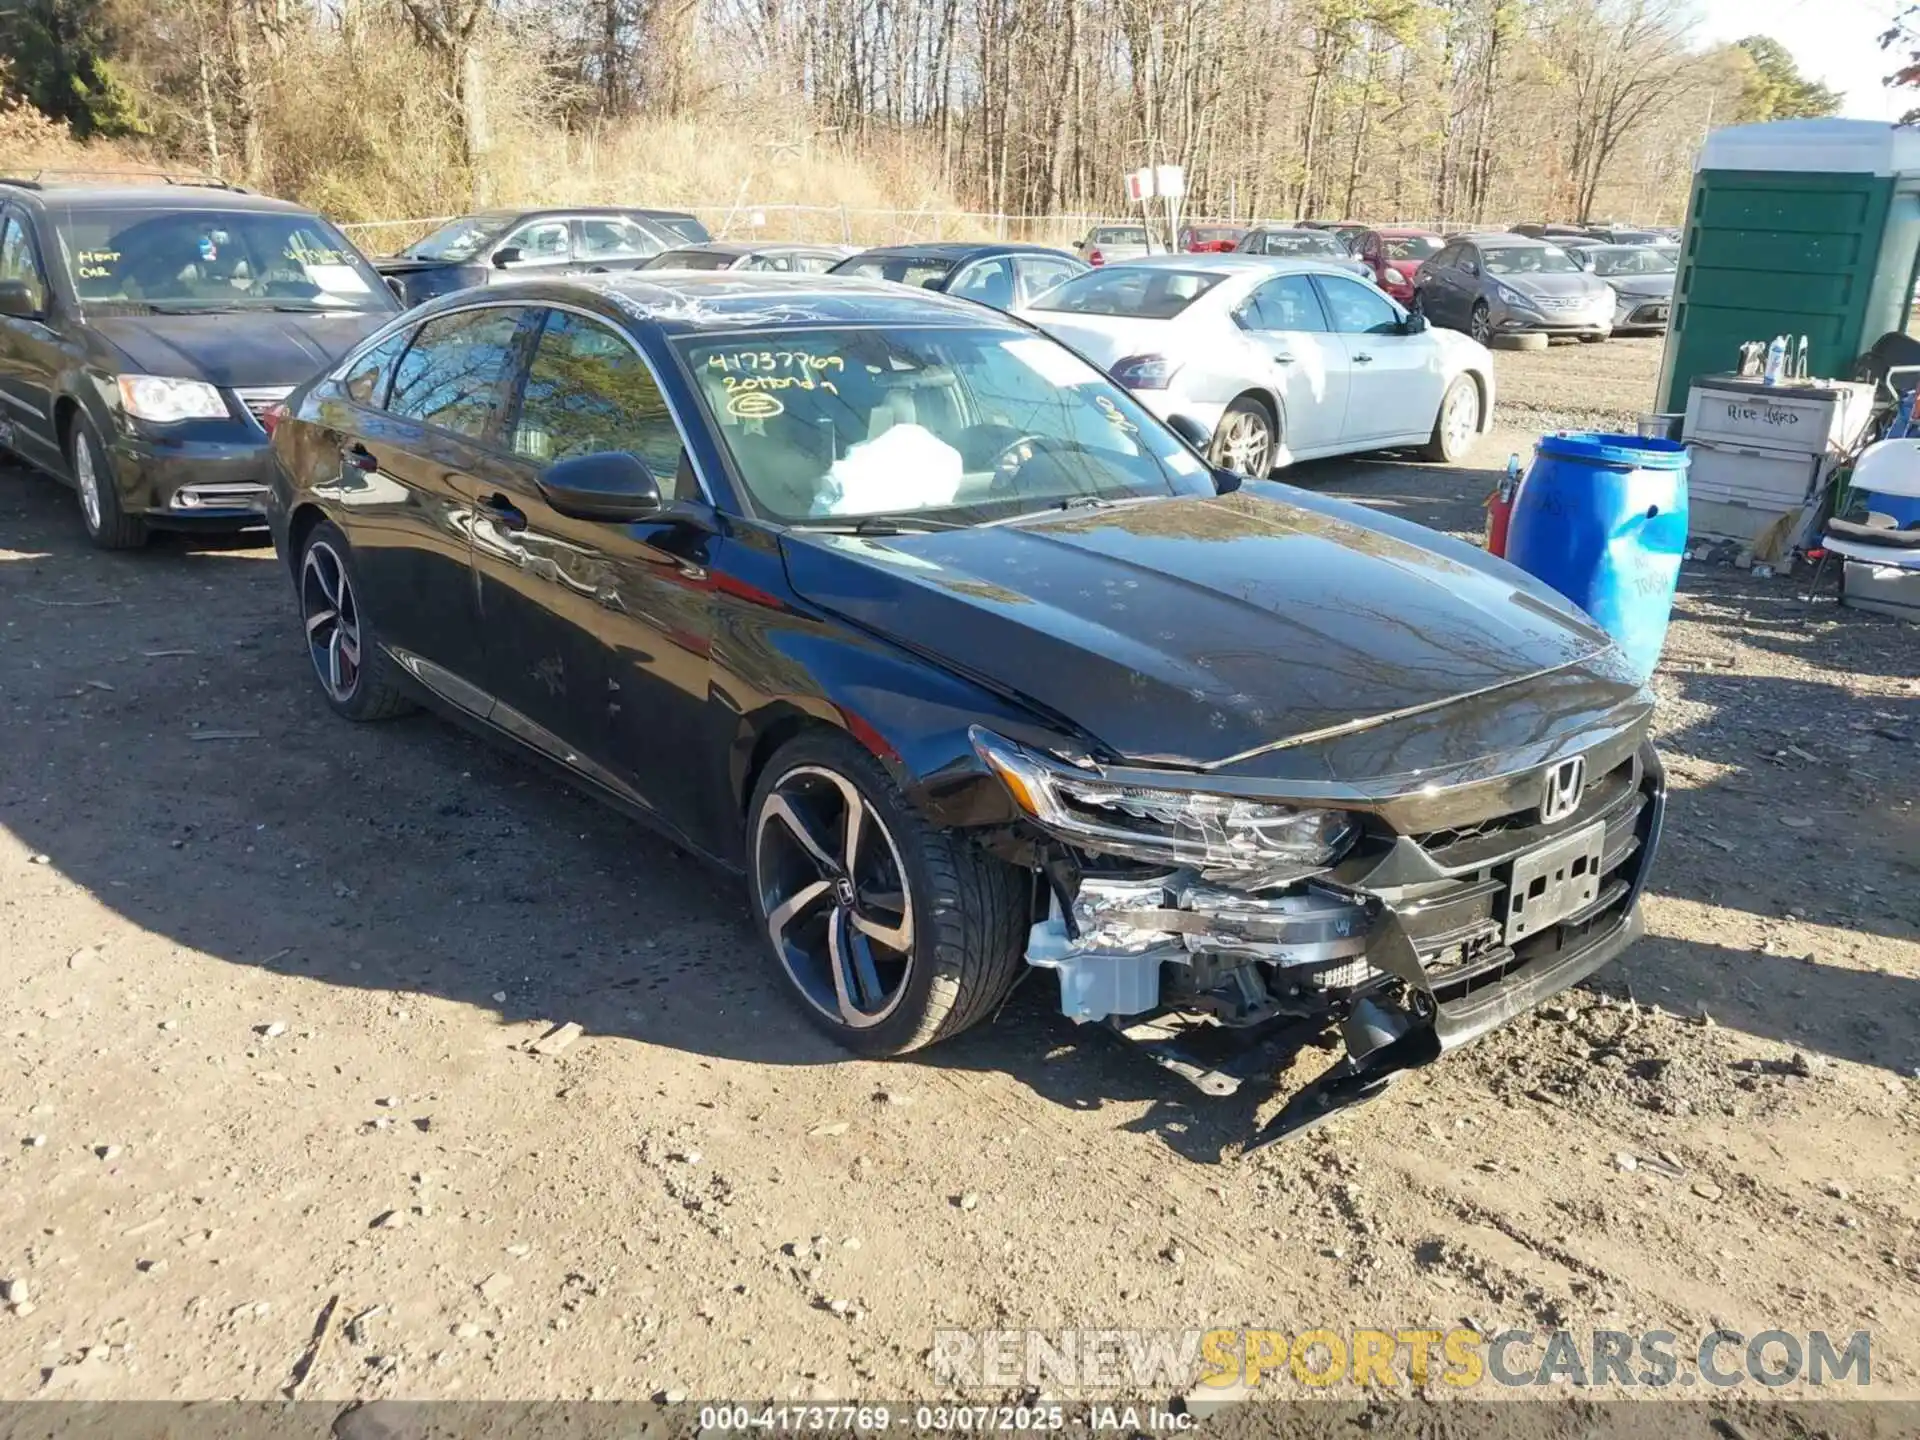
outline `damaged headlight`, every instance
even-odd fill
[[[1018,806],[1039,825],[1069,843],[1093,852],[1198,869],[1205,878],[1226,881],[1245,889],[1263,889],[1288,884],[1327,869],[1353,844],[1359,829],[1350,813],[1245,800],[1229,796],[1113,783],[1039,755],[976,725],[970,733],[976,752],[1007,788]]]

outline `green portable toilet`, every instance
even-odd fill
[[[1803,119],[1725,128],[1709,134],[1696,166],[1658,392],[1661,411],[1684,412],[1693,378],[1736,370],[1741,342],[1808,335],[1810,375],[1833,378],[1850,376],[1856,359],[1883,334],[1906,327],[1920,247],[1920,130],[1872,121]]]

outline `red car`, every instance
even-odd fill
[[[1214,225],[1185,226],[1180,233],[1180,250],[1190,253],[1231,253],[1246,233],[1246,227]]]
[[[1411,306],[1414,296],[1414,279],[1422,264],[1440,251],[1444,243],[1441,237],[1430,232],[1412,229],[1379,229],[1366,231],[1354,244],[1355,254],[1371,268],[1375,281],[1383,291],[1404,305]]]

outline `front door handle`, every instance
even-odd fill
[[[528,524],[526,515],[504,495],[496,494],[483,501],[483,509],[503,528],[512,532],[524,531]]]
[[[1277,364],[1284,365],[1290,365],[1295,363],[1295,357],[1289,353],[1275,353],[1273,358]]]
[[[377,471],[379,467],[378,458],[362,444],[356,443],[343,452],[343,462],[351,468],[368,473]]]
[[[1371,355],[1364,353],[1360,353],[1353,356],[1353,362],[1357,364],[1368,364],[1372,363],[1373,359]]]

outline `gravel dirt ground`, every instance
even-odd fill
[[[946,1388],[927,1365],[935,1327],[1385,1326],[1872,1331],[1873,1394],[1920,1397],[1920,903],[1920,636],[1900,623],[1801,600],[1801,585],[1690,565],[1657,689],[1674,797],[1643,943],[1593,981],[1303,1140],[1243,1157],[1238,1150],[1272,1102],[1209,1100],[1057,1016],[1043,976],[1025,983],[996,1022],[908,1063],[851,1062],[796,1019],[748,925],[741,889],[522,762],[432,717],[358,728],[330,717],[311,682],[284,573],[256,543],[159,540],[144,554],[100,555],[84,545],[70,494],[42,477],[0,471],[0,980],[6,1041],[0,1096],[0,1397],[319,1397],[931,1397]],[[1305,467],[1290,478],[1468,534],[1507,453],[1569,416],[1645,409],[1657,341],[1500,357],[1507,404],[1473,471],[1373,460]],[[580,1027],[571,1043],[533,1044],[560,1024]]]

